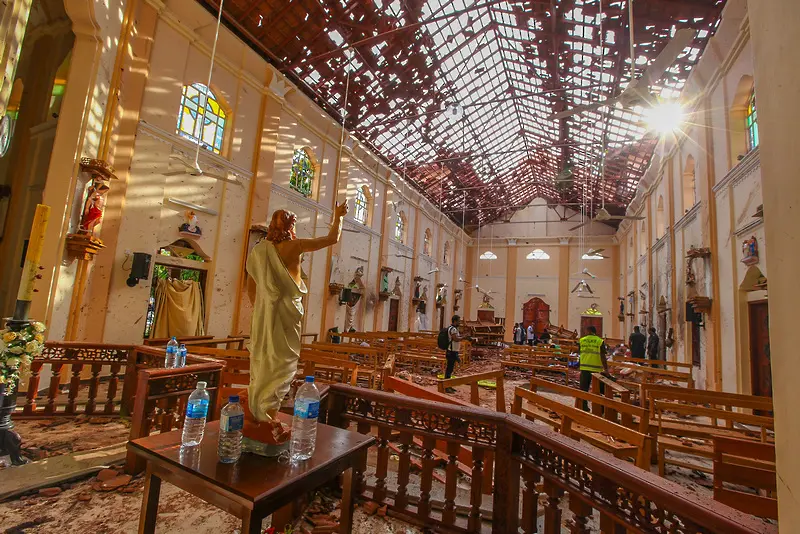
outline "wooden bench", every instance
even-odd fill
[[[689,363],[665,360],[654,360],[639,358],[616,356],[617,357],[612,356],[609,360],[610,362],[639,364],[647,366],[663,366],[667,368],[672,368],[677,371],[684,370],[689,370],[683,372],[690,372],[693,368],[693,364]]]
[[[667,464],[710,473],[714,471],[709,468],[667,457],[666,452],[678,452],[692,456],[713,459],[713,438],[718,437],[749,439],[758,442],[766,442],[770,439],[767,430],[774,430],[774,420],[770,417],[755,415],[727,410],[658,400],[653,400],[652,405],[656,417],[658,436],[658,458],[659,474],[664,477]],[[706,418],[710,422],[677,420],[666,414]],[[756,432],[747,426],[759,428]],[[720,425],[719,421],[725,421],[725,425]]]
[[[345,357],[359,364],[359,379],[363,378],[369,388],[373,389],[381,387],[380,381],[383,374],[383,366],[386,361],[387,355],[385,350],[380,348],[364,347],[354,344],[315,343],[302,345],[302,349],[311,350],[334,354],[340,357]]]
[[[531,371],[531,380],[535,379],[540,373],[553,373],[564,376],[565,384],[569,386],[569,376],[570,370],[568,366],[564,365],[553,365],[533,363],[518,361],[501,360],[501,365],[504,371],[516,369],[523,369]]]
[[[687,388],[694,388],[694,380],[691,372],[675,371],[657,368],[643,366],[632,363],[621,362],[616,360],[608,360],[609,369],[622,370],[629,370],[627,374],[623,372],[618,373],[623,376],[638,375],[641,383],[652,383],[658,380],[663,380],[672,382],[683,385]]]
[[[746,513],[770,519],[777,519],[777,481],[775,465],[775,448],[773,444],[757,443],[752,441],[720,437],[714,437],[713,444],[714,499]],[[751,488],[756,492],[745,492],[735,486]],[[735,485],[731,488],[725,484]]]
[[[479,390],[479,382],[486,380],[494,380],[496,385],[495,391],[496,395],[495,407],[498,412],[506,413],[504,386],[504,370],[497,370],[451,378],[439,380],[438,385],[438,389],[440,393],[445,393],[447,388],[454,388],[463,385],[470,385],[470,401],[472,405],[480,406]]]
[[[574,407],[562,403],[518,386],[515,390],[512,414],[523,416],[527,419],[539,421],[552,427],[557,431],[571,438],[589,443],[620,458],[633,460],[637,466],[648,469],[650,464],[650,437],[646,434]],[[589,393],[582,392],[581,398],[576,398],[576,402],[585,400],[615,407],[620,410],[624,409],[622,403]],[[549,388],[551,384],[542,380],[539,385]],[[525,400],[528,405],[522,405]]]
[[[172,338],[144,338],[142,344],[146,346],[166,346]],[[189,341],[208,340],[214,339],[212,335],[205,335],[201,336],[192,336],[178,337],[177,340],[180,343],[185,343]]]

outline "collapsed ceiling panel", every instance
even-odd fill
[[[725,0],[601,0],[417,0],[225,0],[225,22],[333,116],[340,119],[346,101],[345,126],[460,225],[470,226],[507,218],[538,196],[555,204],[574,205],[590,198],[595,205],[604,202],[610,213],[622,213],[632,198],[658,142],[657,134],[647,131],[642,118],[643,102],[615,103],[555,120],[552,114],[620,96],[632,79],[631,56],[638,79],[680,28],[694,28],[694,38],[650,85],[648,93],[664,99],[677,98],[719,21]],[[215,0],[202,0],[211,11],[219,8]],[[630,41],[631,2],[633,6],[633,48]]]

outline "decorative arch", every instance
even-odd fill
[[[663,195],[659,195],[657,200],[656,217],[656,239],[661,238],[666,232],[666,228],[665,213],[664,206]]]
[[[432,242],[432,233],[430,228],[426,228],[424,233],[423,246],[423,254],[427,256],[431,256]]]
[[[176,133],[194,143],[200,143],[202,147],[217,154],[221,154],[226,131],[229,109],[216,95],[212,89],[201,83],[196,82],[183,86],[179,111],[177,120]],[[202,118],[205,111],[205,120]]]
[[[754,78],[750,75],[743,75],[739,81],[729,111],[729,131],[731,162],[732,166],[758,144],[757,125],[757,118],[755,110]],[[755,139],[748,139],[752,134],[748,128],[748,117],[753,117],[753,126],[755,133]],[[752,102],[752,115],[748,114]]]
[[[302,147],[297,149],[293,153],[289,184],[290,188],[300,193],[306,197],[312,196],[318,167],[316,159],[313,152],[310,147]]]
[[[361,224],[368,225],[370,213],[370,208],[372,200],[372,195],[367,185],[362,186],[357,188],[354,203],[354,219]]]

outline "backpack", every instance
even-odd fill
[[[437,345],[439,349],[446,351],[450,349],[450,336],[449,334],[450,326],[442,329],[439,333],[437,339]]]

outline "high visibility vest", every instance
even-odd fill
[[[595,335],[588,335],[583,337],[579,340],[580,352],[580,371],[600,372],[604,371],[600,350],[603,343],[603,339]]]

